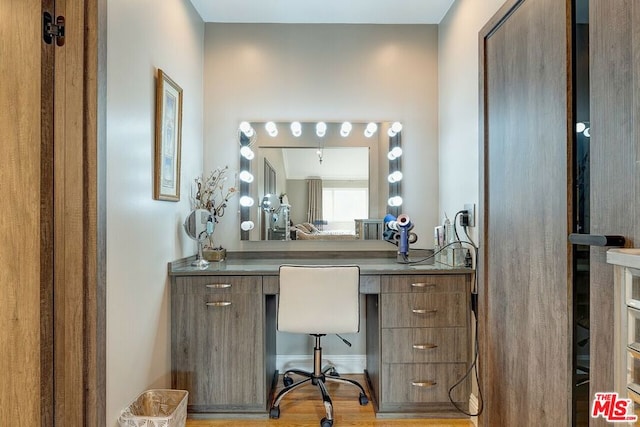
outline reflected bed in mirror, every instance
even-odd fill
[[[400,125],[389,122],[367,123],[322,122],[290,123],[243,122],[238,133],[240,145],[240,171],[251,175],[251,179],[240,182],[241,199],[255,201],[250,207],[241,203],[241,240],[324,240],[335,241],[378,240],[382,238],[382,219],[387,213],[398,214],[401,173],[400,162]],[[261,201],[267,196],[277,197],[280,205],[279,212],[264,211]],[[398,206],[387,206],[390,201]],[[388,154],[395,148],[394,155]]]

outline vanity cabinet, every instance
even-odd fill
[[[180,276],[174,278],[171,289],[172,347],[172,388],[189,390],[188,413],[245,412],[264,412],[266,407],[264,345],[264,302],[261,276]]]
[[[189,391],[188,412],[191,417],[204,418],[215,417],[221,414],[267,416],[277,378],[276,348],[278,272],[283,260],[263,258],[235,260],[231,257],[221,263],[213,263],[204,271],[190,266],[190,258],[170,263],[172,330],[172,387]],[[463,377],[469,366],[471,353],[469,293],[472,270],[436,265],[410,265],[396,263],[395,258],[367,259],[342,257],[340,263],[360,265],[360,292],[367,304],[362,307],[366,320],[366,373],[371,400],[379,416],[383,417],[395,412],[407,416],[433,417],[444,416],[461,416],[449,402],[448,389]],[[471,381],[465,380],[451,394],[459,407],[468,408]],[[335,259],[312,259],[285,259],[286,263],[324,265],[336,263]]]
[[[384,275],[381,280],[380,295],[367,295],[367,375],[378,413],[392,412],[416,412],[431,416],[440,416],[455,410],[449,399],[449,389],[464,377],[470,363],[470,344],[469,275]],[[468,409],[471,379],[466,379],[450,393],[457,406]]]

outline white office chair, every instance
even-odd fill
[[[368,401],[364,388],[356,381],[339,377],[333,366],[322,368],[322,350],[319,339],[327,334],[359,332],[359,266],[321,266],[281,265],[279,272],[280,285],[278,309],[278,323],[277,327],[279,331],[310,334],[315,337],[313,372],[292,369],[285,372],[283,376],[284,387],[275,398],[270,411],[270,418],[279,418],[280,412],[279,406],[282,399],[290,392],[309,383],[317,386],[321,392],[327,416],[320,421],[321,427],[331,427],[333,423],[333,411],[332,402],[325,385],[326,380],[349,384],[360,389],[359,401],[360,405],[366,405]],[[294,384],[291,374],[302,376],[304,378]]]

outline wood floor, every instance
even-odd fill
[[[280,404],[280,419],[247,419],[187,420],[186,427],[217,427],[221,426],[238,427],[287,427],[320,426],[320,421],[325,415],[324,408],[320,394],[316,387],[307,386],[288,395]],[[335,427],[373,427],[378,426],[397,427],[473,427],[472,423],[467,419],[376,419],[372,403],[360,407],[358,401],[358,393],[356,389],[348,386],[329,383],[328,388],[333,401]],[[366,383],[362,375],[344,375],[347,377],[357,379],[366,389]]]

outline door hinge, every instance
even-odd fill
[[[43,12],[43,38],[46,44],[52,44],[54,37],[56,40],[56,46],[63,46],[65,41],[65,18],[62,16],[58,16],[55,20],[54,24],[52,15],[48,12]]]

